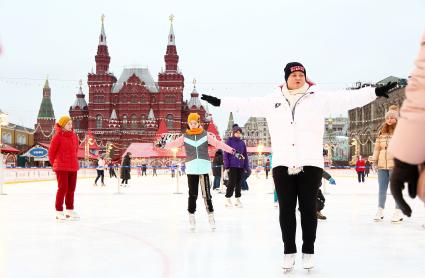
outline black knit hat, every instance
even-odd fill
[[[287,64],[284,69],[285,77],[285,81],[287,81],[290,74],[296,71],[300,71],[304,73],[304,75],[306,75],[306,71],[304,67],[301,63],[297,62],[291,62]]]

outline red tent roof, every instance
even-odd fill
[[[156,132],[155,138],[159,138],[161,135],[169,132],[166,126],[165,121],[161,119],[160,122],[158,129]]]
[[[217,139],[221,141],[222,140],[214,123],[212,119],[208,126],[207,131],[215,135]]]
[[[6,144],[3,144],[3,147],[1,148],[1,152],[14,153],[18,153],[21,151],[17,149],[10,146]]]

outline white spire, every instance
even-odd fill
[[[111,114],[110,119],[111,120],[117,120],[117,115],[115,110],[114,108]]]
[[[151,108],[148,114],[148,120],[155,120],[155,118],[154,113],[152,108]]]
[[[106,15],[102,14],[101,19],[102,24],[101,27],[101,33],[99,37],[99,45],[106,45],[106,36],[104,28],[104,22],[105,16]]]
[[[175,37],[173,29],[173,25],[174,15],[171,14],[169,17],[170,23],[171,23],[170,26],[170,30],[168,38],[168,45],[175,45]]]

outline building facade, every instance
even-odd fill
[[[242,125],[241,127],[243,134],[242,138],[245,142],[248,147],[257,147],[258,145],[262,145],[266,147],[271,147],[271,139],[268,128],[267,122],[265,117],[250,117],[243,127]],[[228,126],[225,132],[225,139],[229,138],[232,134],[232,128],[234,124],[233,113],[231,112],[229,116]]]
[[[118,79],[109,69],[111,56],[109,55],[103,18],[97,51],[95,58],[96,64],[96,71],[88,74],[89,95],[87,104],[82,88],[77,92],[75,102],[70,108],[69,113],[73,120],[75,129],[81,141],[90,129],[100,146],[105,146],[107,142],[111,142],[123,148],[134,142],[153,142],[160,121],[165,121],[168,131],[178,133],[186,129],[186,121],[188,113],[195,112],[200,113],[202,122],[207,126],[209,119],[206,115],[206,108],[201,104],[195,84],[189,101],[183,101],[184,76],[178,66],[179,58],[176,46],[172,18],[170,16],[171,21],[166,52],[164,56],[165,68],[158,75],[158,82],[154,80],[148,68],[125,68]]]
[[[405,98],[405,87],[407,84],[405,79],[394,77],[391,76],[377,83],[378,85],[393,81],[398,83],[398,86],[389,94],[389,98],[378,98],[364,106],[349,110],[349,128],[348,133],[350,145],[350,157],[353,161],[355,156],[360,155],[364,157],[370,157],[373,153],[375,141],[381,127],[385,120],[385,114],[388,110],[388,107],[392,105],[397,105],[400,107]]]

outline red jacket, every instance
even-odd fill
[[[356,163],[356,172],[364,172],[366,168],[365,160],[361,159],[362,160],[358,160]]]
[[[73,131],[64,131],[61,127],[56,124],[55,128],[56,132],[51,141],[49,149],[48,154],[49,159],[54,171],[78,171],[79,168],[77,156],[78,146],[78,139],[76,135]]]

